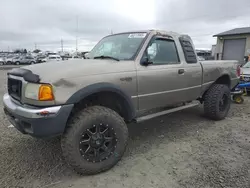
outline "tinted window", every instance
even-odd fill
[[[153,64],[178,64],[180,63],[176,47],[174,41],[170,40],[160,39],[155,39],[148,48],[147,51],[149,57]]]

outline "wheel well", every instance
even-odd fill
[[[215,81],[215,84],[220,84],[227,85],[229,88],[231,85],[231,81],[229,76],[228,75],[224,75],[220,77]]]
[[[75,104],[74,111],[78,111],[83,109],[89,106],[99,105],[102,106],[109,108],[115,111],[122,117],[123,117],[126,122],[128,122],[132,120],[133,118],[132,110],[125,98],[114,92],[108,91],[103,91],[101,92],[95,93],[88,96],[83,99],[79,102]]]
[[[209,87],[207,89],[203,94],[201,98],[197,99],[202,103],[203,103],[204,97],[209,89],[210,89],[212,85],[217,84],[227,85],[230,89],[231,85],[231,81],[229,76],[228,75],[224,75],[220,77]]]

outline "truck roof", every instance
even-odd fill
[[[147,30],[136,30],[124,32],[117,33],[109,35],[108,36],[116,35],[120,34],[133,33],[155,33],[155,34],[157,33],[165,35],[176,36],[189,36],[187,35],[183,35],[175,32],[162,30],[156,29],[151,29]]]

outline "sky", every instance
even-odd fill
[[[160,29],[177,32],[183,34],[187,34],[191,36],[197,49],[211,49],[211,46],[216,43],[216,38],[211,37],[215,34],[239,27],[250,27],[250,0],[151,0],[0,0],[0,50],[12,50],[18,48],[25,48],[32,51],[36,47],[42,50],[51,50],[56,51],[61,50],[61,41],[63,41],[64,50],[76,50],[76,37],[78,42],[77,46],[79,51],[91,50],[94,45],[103,37],[111,33],[115,33],[133,30],[156,29]]]

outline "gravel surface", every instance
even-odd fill
[[[229,115],[225,120],[217,122],[205,119],[201,107],[194,108],[162,117],[139,124],[129,124],[130,138],[126,153],[119,164],[107,172],[98,175],[81,177],[70,170],[61,157],[61,152],[59,139],[43,140],[33,138],[29,136],[23,135],[13,128],[7,128],[10,124],[4,116],[1,103],[0,111],[0,187],[26,188],[35,187],[45,188],[50,187],[56,187],[60,188],[69,187],[81,188],[96,187],[106,187],[111,188],[128,187],[135,188],[139,187],[176,188],[194,188],[198,187],[205,188],[222,188],[226,187],[243,188],[250,187],[250,125],[249,121],[250,113],[250,100],[246,98],[246,102],[242,105],[237,105],[233,104]],[[0,71],[0,79],[1,83],[6,83],[6,71]],[[6,84],[0,84],[0,98],[6,90]]]

